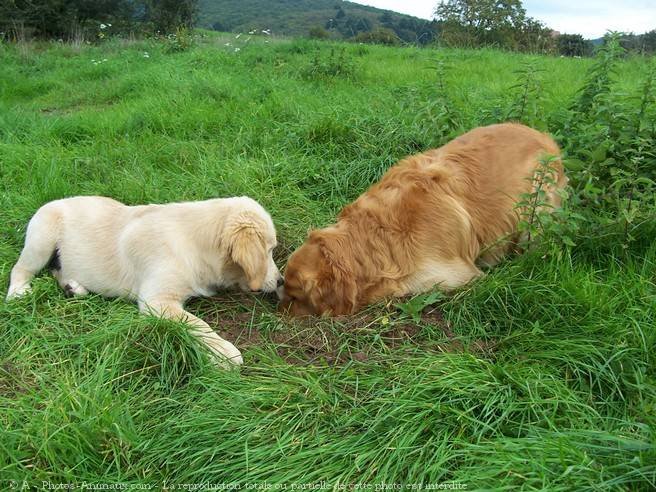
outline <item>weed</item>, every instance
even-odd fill
[[[445,296],[439,291],[429,293],[416,296],[406,302],[400,303],[396,303],[395,305],[404,315],[411,317],[415,323],[420,323],[422,312],[428,307],[434,304]]]
[[[344,48],[339,49],[331,48],[329,54],[324,57],[321,50],[316,51],[309,65],[301,72],[303,77],[307,79],[328,78],[335,77],[349,79],[353,78],[355,74],[355,64]]]
[[[452,135],[462,128],[462,123],[453,110],[453,104],[449,97],[446,82],[449,68],[447,62],[441,58],[436,60],[435,64],[433,68],[435,72],[435,82],[431,92],[431,96],[417,115],[415,119],[416,124],[420,124],[429,129],[431,133],[435,132],[444,139]]]
[[[529,60],[523,64],[521,68],[515,71],[518,78],[518,82],[510,88],[512,94],[512,102],[504,120],[521,122],[534,127],[538,124],[541,118],[541,101],[543,92],[542,83],[540,75],[543,70],[539,68],[537,60]]]
[[[595,105],[602,98],[610,94],[611,90],[612,79],[617,69],[617,63],[619,59],[625,51],[621,46],[619,41],[620,37],[620,33],[610,33],[604,39],[604,43],[598,50],[595,59],[595,64],[588,70],[586,82],[579,91],[578,97],[571,108],[575,113],[583,116],[588,115]]]
[[[189,50],[195,45],[195,41],[193,31],[186,27],[182,26],[176,28],[175,34],[174,32],[166,36],[165,52],[170,53],[177,53]]]

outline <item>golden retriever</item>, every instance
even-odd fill
[[[477,264],[495,265],[516,243],[519,235],[517,229],[520,215],[516,207],[522,194],[532,191],[535,184],[531,181],[543,155],[560,156],[559,147],[550,137],[524,125],[508,123],[477,128],[436,149],[404,159],[387,171],[380,181],[342,210],[335,225],[311,232],[305,243],[291,255],[286,268],[282,308],[294,315],[340,315],[353,313],[367,305],[387,297],[417,294],[437,286],[447,291],[464,285],[481,274]],[[550,163],[555,184],[544,187],[548,203],[556,208],[560,203],[559,191],[567,182],[560,159]]]
[[[221,362],[243,363],[242,356],[234,345],[218,336],[205,322],[185,310],[183,304],[189,297],[212,296],[222,287],[240,286],[243,290],[273,292],[282,285],[282,277],[272,258],[272,251],[277,246],[276,232],[269,214],[255,201],[247,197],[239,197],[160,205],[127,206],[110,198],[91,196],[82,196],[53,201],[41,207],[28,223],[24,248],[11,273],[7,300],[29,292],[31,278],[49,263],[60,285],[68,294],[81,295],[93,292],[109,297],[126,297],[137,301],[141,311],[168,318],[182,320],[193,326],[193,333],[201,338]]]

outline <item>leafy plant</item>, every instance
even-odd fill
[[[619,43],[620,33],[612,32],[605,37],[604,44],[598,49],[593,66],[588,71],[586,81],[580,90],[578,97],[571,108],[577,115],[586,115],[590,113],[596,104],[600,103],[602,98],[608,95],[611,91],[612,79],[616,73],[618,61],[625,51]]]
[[[532,191],[522,195],[515,207],[519,212],[521,219],[518,225],[518,230],[523,238],[523,242],[526,247],[530,246],[531,241],[543,228],[542,216],[550,212],[553,206],[549,200],[548,193],[549,188],[555,188],[557,181],[555,173],[550,164],[558,159],[553,156],[545,156],[540,159],[539,164],[534,175],[531,179],[533,187]]]
[[[537,126],[541,120],[541,101],[543,92],[541,76],[544,70],[537,67],[537,60],[529,60],[522,65],[522,67],[514,72],[518,77],[518,82],[509,88],[513,97],[512,102],[505,119],[524,123],[530,126]]]
[[[460,119],[453,110],[453,105],[448,93],[446,81],[448,76],[449,68],[447,63],[444,59],[440,58],[435,61],[435,65],[431,68],[435,71],[435,82],[431,89],[431,97],[428,101],[417,113],[415,120],[415,124],[430,131],[432,134],[436,133],[443,138],[448,137],[462,128],[462,123]]]
[[[166,36],[165,40],[165,51],[168,53],[175,53],[187,51],[192,48],[195,44],[193,33],[188,27],[181,26],[176,29],[176,32]]]
[[[421,322],[421,314],[427,307],[434,304],[443,298],[445,295],[438,291],[422,294],[414,297],[408,301],[401,303],[396,303],[395,307],[400,310],[403,314],[412,318],[415,323]]]
[[[355,64],[343,47],[339,50],[332,48],[327,56],[322,56],[321,50],[317,50],[309,65],[301,72],[303,77],[309,79],[338,77],[349,79],[353,77],[355,73]]]

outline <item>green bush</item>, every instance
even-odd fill
[[[393,30],[386,28],[378,28],[371,31],[358,33],[352,40],[356,42],[363,43],[390,45],[396,45],[400,43],[400,39]]]
[[[308,32],[310,38],[315,39],[319,39],[321,40],[330,38],[330,34],[327,30],[320,26],[315,26],[311,28],[310,27],[309,34]]]

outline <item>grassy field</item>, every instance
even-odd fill
[[[437,296],[375,306],[352,318],[294,323],[280,317],[270,300],[234,293],[190,303],[190,308],[243,350],[245,363],[240,371],[217,371],[183,325],[140,316],[132,303],[99,298],[67,299],[48,274],[36,278],[33,294],[0,308],[0,489],[15,483],[37,489],[68,483],[124,484],[133,488],[180,489],[186,484],[283,489],[296,486],[376,491],[447,486],[475,489],[650,490],[656,486],[656,285],[656,248],[654,219],[621,225],[606,213],[604,230],[585,226],[573,235],[574,247],[551,241],[490,271],[482,280],[450,297]],[[561,123],[593,60],[532,57],[491,51],[423,50],[214,36],[181,53],[172,52],[172,42],[112,40],[100,46],[74,47],[60,44],[0,45],[0,179],[2,184],[0,278],[4,286],[21,248],[27,221],[38,207],[49,200],[79,194],[103,194],[131,204],[203,199],[246,194],[260,201],[273,215],[281,245],[276,254],[280,268],[311,228],[330,224],[341,207],[360,194],[400,157],[441,144],[462,130],[508,118],[518,93],[516,70],[531,64],[540,68],[541,89],[533,91],[524,116],[535,126],[553,132],[566,150],[586,138]],[[621,61],[611,90],[630,105],[640,94],[648,62],[635,58]],[[648,200],[640,204],[642,213],[656,218],[656,208]],[[580,214],[594,202],[576,200]],[[601,143],[592,139],[587,151],[594,152]]]

